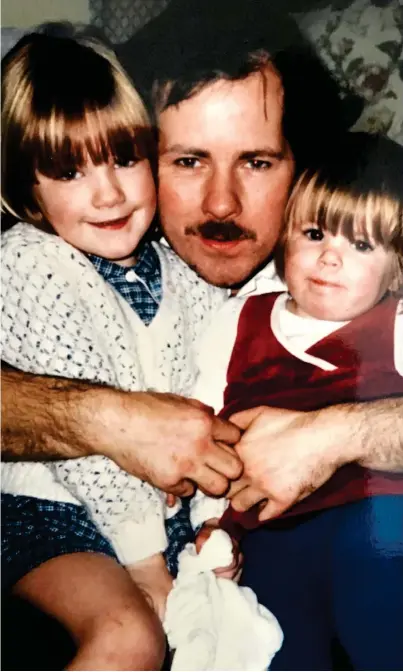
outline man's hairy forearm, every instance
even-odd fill
[[[89,453],[85,434],[87,423],[90,423],[94,407],[98,386],[79,381],[43,376],[38,376],[18,371],[6,364],[2,364],[1,400],[2,404],[2,459],[7,460],[25,459],[29,460],[75,458]]]
[[[355,461],[368,468],[394,472],[403,472],[403,397],[396,397],[368,402],[342,405],[328,408],[320,413],[324,413],[328,416],[326,419],[330,427],[342,427],[343,441],[348,461]]]
[[[158,487],[181,496],[191,494],[196,483],[210,494],[222,494],[228,487],[228,479],[237,478],[241,470],[239,459],[227,446],[236,444],[240,437],[239,429],[229,423],[214,416],[209,408],[198,402],[173,394],[150,391],[125,391],[99,384],[26,374],[5,365],[2,377],[2,458],[10,460],[41,460],[76,458],[91,455],[100,455],[113,460],[121,469]]]

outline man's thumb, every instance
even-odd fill
[[[257,407],[238,412],[230,416],[229,420],[236,425],[242,429],[246,430],[253,422],[263,411],[266,408],[263,406]]]
[[[259,521],[262,522],[275,518],[282,514],[290,506],[283,503],[276,502],[275,500],[269,499],[265,505],[260,509],[258,516]]]

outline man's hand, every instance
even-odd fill
[[[2,459],[15,460],[44,460],[77,458],[95,454],[107,456],[128,472],[178,496],[192,494],[195,482],[207,494],[222,495],[228,487],[229,480],[240,476],[242,465],[232,446],[240,439],[240,431],[235,425],[214,416],[212,409],[195,400],[189,400],[173,394],[159,394],[155,392],[126,392],[87,382],[22,373],[5,365],[2,374]]]
[[[263,500],[267,500],[259,515],[259,520],[264,521],[279,515],[297,502],[305,498],[328,480],[339,466],[354,459],[354,455],[342,454],[344,427],[331,424],[331,417],[315,412],[305,413],[265,407],[259,407],[234,414],[230,420],[246,431],[237,445],[236,450],[244,465],[244,475],[237,481],[232,484],[228,496],[235,510],[244,511]]]
[[[97,435],[97,451],[113,459],[120,467],[165,491],[181,496],[192,494],[196,483],[206,494],[221,495],[227,490],[230,479],[238,478],[242,470],[242,464],[231,446],[240,439],[239,429],[234,425],[215,416],[212,409],[195,400],[185,398],[172,394],[163,394],[155,392],[132,393],[107,390],[108,395],[104,394],[98,406],[93,427]]]
[[[216,568],[214,572],[218,578],[226,578],[238,582],[242,571],[243,561],[243,555],[240,551],[238,542],[234,539],[232,539],[232,545],[233,559],[231,563],[228,567]],[[196,537],[195,544],[197,552],[199,552],[214,530],[219,529],[219,524],[218,519],[212,519],[205,522]]]

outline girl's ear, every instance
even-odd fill
[[[388,291],[399,295],[403,295],[403,258],[396,253],[393,260],[393,272],[392,279],[389,286]]]
[[[33,225],[34,226],[41,231],[45,233],[51,234],[55,234],[55,232],[53,228],[49,223],[43,216],[42,213],[37,213],[37,215],[31,220]]]
[[[32,211],[29,213],[32,223],[36,225],[40,225],[43,221],[44,220],[43,215],[39,209],[38,210]]]
[[[26,207],[26,213],[29,222],[38,228],[44,231],[49,231],[49,225],[46,221],[43,215],[41,208],[35,193],[35,187],[33,187],[29,203]]]
[[[26,212],[27,216],[27,221],[40,230],[46,233],[54,233],[54,230],[45,218],[39,208],[36,204],[32,204],[30,208],[27,208]]]

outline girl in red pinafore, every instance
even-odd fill
[[[354,132],[340,152],[318,171],[305,171],[295,185],[288,204],[285,227],[274,257],[278,275],[287,284],[283,292],[237,296],[225,304],[204,337],[199,358],[200,376],[193,396],[211,405],[227,419],[237,412],[262,406],[308,411],[331,405],[403,395],[403,151],[385,139]],[[270,669],[296,669],[293,655],[299,655],[298,669],[331,669],[325,657],[306,644],[314,632],[324,628],[323,609],[320,624],[312,616],[318,580],[328,593],[328,644],[338,639],[356,669],[375,669],[362,652],[393,667],[403,655],[396,633],[399,621],[403,627],[403,474],[371,470],[352,462],[339,468],[325,484],[274,520],[260,522],[261,505],[240,514],[223,500],[213,500],[198,493],[192,510],[194,526],[210,518],[209,527],[220,525],[242,544],[245,555],[244,582],[255,590],[259,600],[275,612],[284,631],[286,641]],[[395,558],[379,571],[375,561],[366,581],[379,595],[376,630],[388,632],[368,646],[369,625],[362,625],[372,611],[363,608],[357,617],[347,606],[367,567],[362,547],[355,554],[361,560],[351,575],[346,548],[352,549],[365,526],[377,559],[383,557],[382,543],[377,540],[377,528],[381,529],[385,516],[373,512],[390,506],[389,529],[402,529],[392,550],[384,551]],[[302,596],[293,608],[290,595],[298,593],[316,561],[319,567],[309,592],[311,603],[304,613]],[[334,558],[330,552],[342,515],[350,521],[353,532]],[[340,587],[334,588],[335,569],[342,554],[345,561],[343,587],[349,586],[346,600]],[[303,556],[301,539],[306,539],[313,529],[309,557]],[[367,511],[360,518],[363,524],[351,523],[360,506]],[[345,638],[337,625],[338,619],[350,624]],[[304,658],[303,646],[314,652]],[[388,574],[394,589],[387,590]],[[376,525],[365,525],[372,515]],[[360,592],[356,600],[364,602]]]

